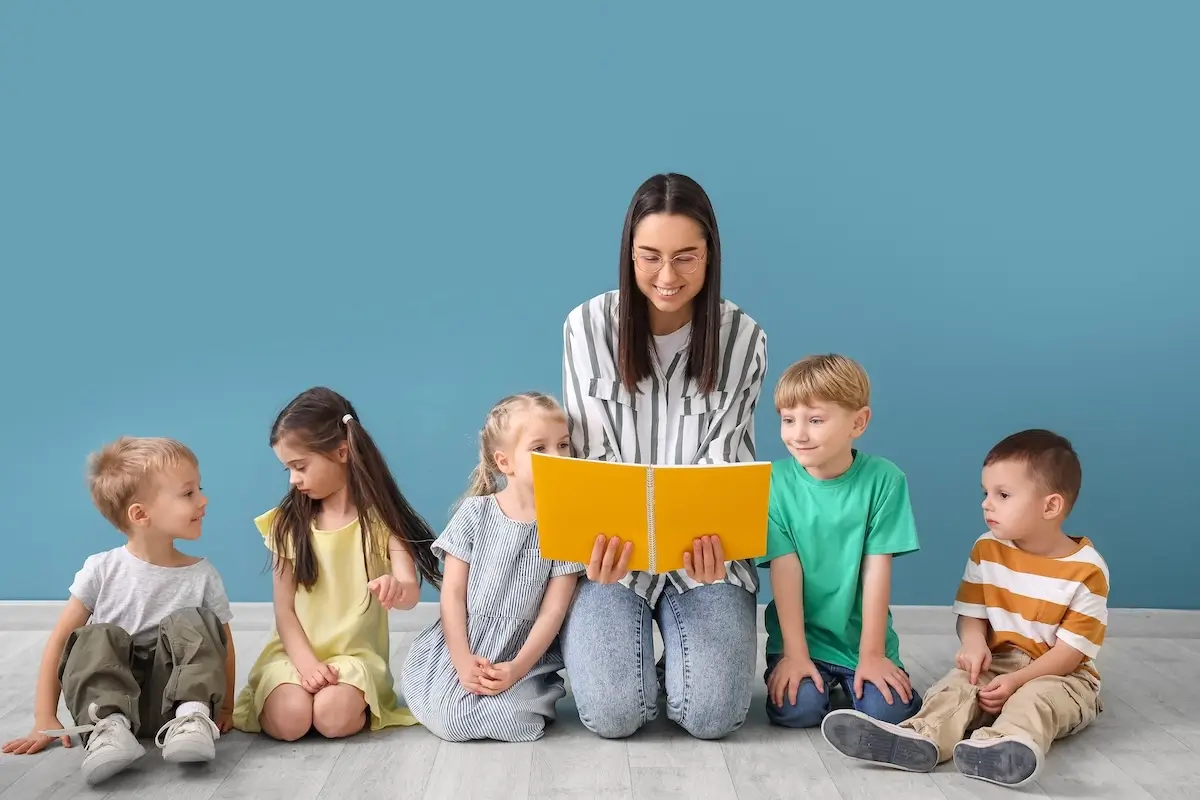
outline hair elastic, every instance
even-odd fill
[[[343,424],[348,425],[353,418],[352,414],[346,414],[342,419]]]

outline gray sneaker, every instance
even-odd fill
[[[86,784],[95,785],[119,773],[145,754],[145,750],[132,733],[129,720],[122,714],[114,714],[99,720],[96,703],[89,706],[89,714],[93,724],[53,731],[40,731],[43,735],[55,737],[70,735],[89,734],[85,748],[86,754],[80,767]]]
[[[210,717],[202,713],[192,713],[172,719],[162,726],[156,736],[155,742],[162,750],[162,757],[164,761],[179,763],[207,762],[215,759],[215,741],[220,735],[220,730]]]
[[[953,755],[955,766],[965,776],[1008,787],[1021,786],[1035,779],[1042,765],[1042,756],[1032,744],[1020,737],[1004,736],[988,739],[973,739],[965,740],[956,745]]]
[[[929,772],[937,766],[939,753],[937,746],[933,741],[911,730],[877,720],[855,710],[841,709],[832,711],[824,718],[821,728],[823,736],[830,745],[846,756],[913,772]]]

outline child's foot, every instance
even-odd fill
[[[85,748],[86,753],[81,766],[81,772],[86,784],[95,785],[121,772],[143,755],[145,750],[132,733],[130,722],[123,714],[115,713],[101,719],[97,717],[97,704],[90,704],[89,711],[93,724],[55,731],[42,731],[43,735],[54,736],[89,734]]]
[[[163,761],[178,763],[187,763],[211,761],[215,756],[215,741],[220,735],[220,730],[210,717],[199,711],[174,718],[162,726],[156,736],[155,742],[162,750]]]
[[[856,710],[840,709],[828,713],[821,724],[822,734],[829,744],[848,757],[869,761],[913,772],[927,772],[934,769],[938,761],[938,748],[933,741],[913,731],[874,719]]]
[[[965,740],[956,745],[953,755],[955,765],[961,774],[1007,787],[1020,786],[1034,779],[1041,767],[1042,757],[1036,747],[1018,737],[1004,736],[995,738]]]

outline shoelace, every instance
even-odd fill
[[[89,724],[54,730],[38,731],[43,735],[56,738],[64,736],[80,735],[89,732],[93,734],[88,740],[87,748],[90,753],[108,746],[113,746],[112,735],[118,727],[129,728],[122,717],[110,716],[100,720],[97,715],[98,706],[94,703],[89,706],[88,713],[93,722]]]
[[[167,738],[177,729],[180,733],[195,732],[202,732],[206,729],[210,732],[214,740],[220,737],[220,729],[212,719],[204,714],[198,712],[174,718],[162,726],[156,735],[155,740],[156,745],[160,748],[164,747]]]

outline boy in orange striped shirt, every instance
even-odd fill
[[[983,509],[988,531],[974,544],[954,606],[961,646],[956,658],[957,668],[930,689],[921,712],[899,725],[890,725],[849,710],[830,713],[822,725],[825,738],[844,755],[912,771],[928,771],[951,757],[962,774],[1005,786],[1019,786],[1034,779],[1052,742],[1087,727],[1100,711],[1100,678],[1094,662],[1105,637],[1109,580],[1108,566],[1087,538],[1067,536],[1061,527],[1077,498],[1081,482],[1081,466],[1070,441],[1048,430],[1027,430],[1007,437],[990,450],[983,467]]]

